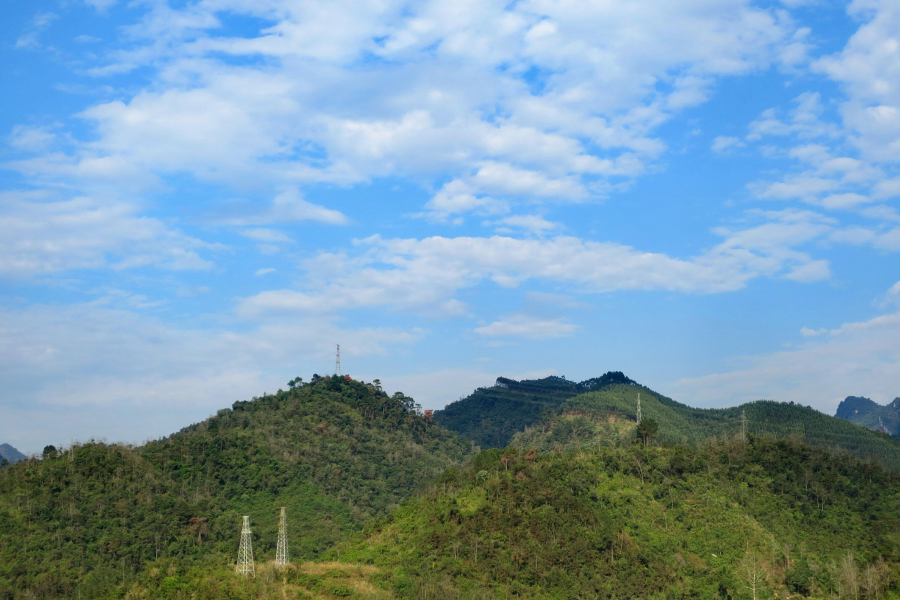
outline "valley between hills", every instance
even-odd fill
[[[291,381],[291,389],[236,403],[206,420],[139,447],[90,441],[44,453],[0,468],[0,600],[49,599],[296,599],[681,598],[897,598],[900,593],[900,442],[890,435],[795,404],[760,401],[726,409],[697,409],[658,394],[616,371],[580,383],[556,376],[527,382],[504,378],[433,414],[402,393],[387,396],[378,385],[335,376]],[[250,515],[257,576],[238,576],[234,569],[243,515]],[[280,507],[287,508],[291,564],[282,570],[273,565]]]

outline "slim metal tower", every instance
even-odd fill
[[[747,437],[747,420],[745,410],[742,410],[741,417],[741,441],[746,441]]]
[[[637,398],[636,417],[636,421],[638,425],[641,423],[642,419],[642,415],[640,397],[640,393],[638,392]]]
[[[255,567],[252,546],[252,535],[250,527],[249,516],[243,516],[243,523],[238,556],[238,560],[235,567],[235,572],[241,575],[255,577]]]
[[[289,562],[289,554],[286,527],[286,512],[285,507],[281,507],[278,534],[276,554],[276,566],[279,568],[284,568]]]
[[[340,346],[338,343],[337,348],[336,359],[335,374],[335,375],[339,376],[341,375],[340,358]]]

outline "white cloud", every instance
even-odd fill
[[[484,326],[475,328],[474,332],[485,337],[519,337],[529,339],[547,339],[572,336],[579,328],[576,324],[568,323],[561,319],[549,319],[536,317],[524,314],[508,315],[508,316]]]
[[[818,337],[798,349],[751,357],[744,360],[745,365],[729,372],[678,381],[674,387],[680,400],[692,405],[725,406],[763,398],[786,402],[793,401],[812,406],[833,415],[839,402],[849,395],[863,395],[884,403],[896,397],[900,388],[900,312],[862,322],[846,324],[827,332],[804,329],[804,335]]]
[[[515,287],[528,280],[573,284],[580,292],[595,293],[622,290],[661,290],[688,293],[716,293],[741,289],[751,278],[781,276],[799,281],[812,281],[829,277],[828,262],[814,259],[794,248],[822,237],[832,229],[828,221],[814,213],[795,211],[763,213],[764,224],[740,230],[721,228],[715,232],[726,239],[700,256],[684,260],[657,253],[642,252],[626,246],[562,236],[547,240],[525,240],[508,237],[472,238],[384,239],[377,235],[357,242],[363,253],[353,257],[344,254],[324,253],[304,263],[309,287],[304,290],[276,290],[263,292],[242,300],[237,312],[247,319],[293,312],[322,312],[378,306],[440,314],[459,313],[458,304],[445,304],[459,291],[488,280],[505,287]]]
[[[221,207],[217,213],[207,217],[211,222],[222,225],[243,226],[264,225],[294,222],[311,221],[334,225],[346,225],[349,221],[343,213],[307,202],[296,189],[289,189],[276,195],[270,207],[262,208],[244,203],[230,203]],[[244,229],[241,234],[249,236],[281,236],[278,240],[270,239],[263,240],[259,237],[252,238],[261,241],[286,241],[284,235],[270,229]]]
[[[217,248],[174,230],[157,219],[139,216],[137,207],[126,202],[106,201],[84,197],[62,200],[48,193],[40,192],[16,193],[0,193],[0,276],[27,276],[73,269],[110,267],[120,269],[148,266],[178,270],[204,270],[212,267],[212,263],[200,256],[199,251]]]
[[[739,137],[721,136],[717,136],[714,140],[711,146],[712,150],[717,153],[723,153],[732,148],[741,147],[745,145]]]
[[[544,217],[537,215],[511,215],[489,223],[493,225],[501,232],[508,232],[514,229],[522,229],[537,235],[541,235],[561,228],[561,224],[548,221]]]
[[[468,189],[436,196],[428,206],[438,221],[469,210],[501,215],[509,201],[578,201],[601,196],[612,189],[606,180],[626,180],[642,173],[666,148],[652,132],[679,110],[704,102],[718,77],[746,74],[794,56],[803,34],[782,11],[757,8],[747,0],[719,3],[689,0],[652,5],[603,4],[586,6],[535,0],[512,4],[497,2],[438,3],[362,2],[350,12],[332,3],[270,0],[263,2],[203,2],[176,9],[164,3],[150,4],[141,22],[124,29],[128,49],[111,54],[112,63],[91,70],[96,76],[150,67],[153,83],[131,97],[95,105],[81,114],[97,134],[71,152],[21,158],[8,164],[30,176],[54,181],[102,177],[133,187],[138,180],[152,186],[168,176],[188,173],[202,180],[249,188],[281,188],[318,182],[354,184],[385,176],[413,177],[422,182],[461,181]],[[271,24],[247,37],[218,36],[223,16],[251,16]],[[266,58],[265,66],[236,64],[222,56]],[[338,216],[317,212],[316,221],[338,222]],[[113,0],[89,0],[98,9],[108,8]]]
[[[264,268],[257,270],[255,273],[256,276],[262,276],[271,273],[275,272],[277,270],[274,268]]]
[[[280,231],[264,228],[251,228],[239,231],[241,235],[248,238],[256,241],[274,243],[288,243],[292,242],[291,238]]]

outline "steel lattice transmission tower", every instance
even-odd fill
[[[287,528],[286,511],[285,507],[281,507],[279,523],[275,565],[279,568],[284,568],[289,562],[289,553],[287,535]]]
[[[336,358],[335,375],[340,377],[341,373],[340,360],[340,345],[338,343],[337,347]]]
[[[641,423],[642,419],[642,414],[640,398],[640,394],[639,391],[637,396],[636,417],[636,421],[638,425]]]
[[[746,415],[745,410],[742,410],[741,417],[741,433],[740,437],[741,441],[747,441],[747,427],[748,423]]]
[[[250,527],[249,516],[243,516],[243,523],[238,556],[238,560],[235,567],[235,573],[246,576],[255,576],[255,567],[252,546],[252,533]]]

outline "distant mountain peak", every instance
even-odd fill
[[[15,448],[7,443],[4,443],[0,445],[0,460],[4,459],[11,463],[15,463],[27,457]]]
[[[895,437],[900,437],[900,398],[895,398],[890,404],[883,406],[865,397],[848,396],[838,406],[835,416],[875,431],[883,432]]]

